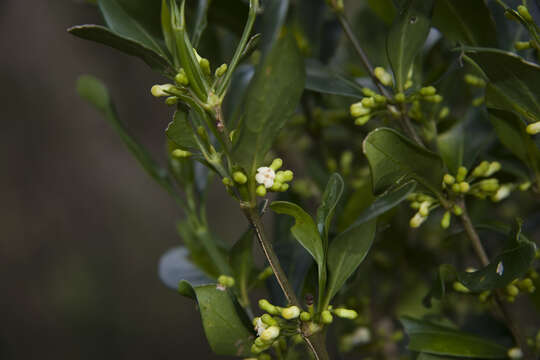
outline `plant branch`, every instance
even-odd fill
[[[521,349],[524,355],[523,359],[528,360],[533,360],[534,357],[529,350],[525,336],[521,332],[520,328],[513,317],[508,304],[504,302],[503,294],[498,288],[494,293],[495,302],[514,338],[517,346]],[[459,205],[463,209],[463,213],[461,217],[462,224],[467,235],[472,244],[474,250],[483,267],[488,266],[490,262],[485,250],[468,214],[465,202],[461,201]]]
[[[372,80],[382,95],[383,95],[387,98],[393,98],[392,94],[380,81],[375,75],[374,69],[365,52],[359,42],[352,29],[350,24],[343,11],[336,11],[340,23],[348,39],[349,39],[360,58],[362,64]],[[400,109],[401,116],[400,117],[402,126],[406,133],[408,133],[418,145],[424,146],[423,142],[415,130],[409,118],[404,109]],[[393,105],[388,105],[389,107]]]

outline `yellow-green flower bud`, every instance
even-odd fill
[[[377,79],[384,85],[387,86],[391,86],[393,85],[393,81],[392,77],[384,68],[380,67],[376,67],[374,70],[374,74]]]
[[[531,182],[527,181],[529,182],[525,182],[519,185],[519,190],[522,191],[526,191],[530,188],[531,184]]]
[[[439,113],[439,117],[440,119],[444,119],[448,117],[450,115],[450,111],[449,107],[445,107],[447,106],[443,107]]]
[[[286,192],[289,188],[290,187],[289,184],[285,183],[284,183],[280,186],[279,191],[280,192]]]
[[[506,286],[506,291],[510,296],[515,297],[519,294],[519,290],[518,287],[512,284],[510,284]]]
[[[404,85],[404,90],[406,90],[412,87],[413,85],[413,81],[409,79],[409,80],[406,81]]]
[[[461,283],[456,281],[456,282],[453,283],[453,288],[456,292],[465,293],[470,293],[470,290]]]
[[[534,21],[527,7],[523,5],[519,5],[517,8],[517,10],[520,15],[525,21],[529,23],[533,23]]]
[[[489,291],[483,291],[479,296],[479,298],[480,302],[484,303],[487,302],[488,299],[491,294],[491,292]]]
[[[441,222],[441,226],[444,230],[445,229],[449,228],[451,220],[451,213],[448,211],[446,211],[443,216]]]
[[[239,171],[233,173],[233,179],[236,183],[240,184],[244,184],[247,183],[247,177],[243,172]]]
[[[420,202],[415,201],[411,203],[410,206],[412,209],[417,210],[420,208],[421,204]]]
[[[535,286],[531,278],[526,278],[518,282],[518,284],[519,288],[524,291],[528,291]]]
[[[287,182],[291,182],[293,180],[294,176],[294,175],[293,171],[289,170],[286,170],[284,173],[284,181]]]
[[[171,91],[174,87],[174,85],[170,84],[165,84],[163,85],[156,85],[152,86],[151,91],[152,95],[155,97],[161,97],[170,96],[169,91]]]
[[[266,325],[270,326],[274,326],[278,324],[276,320],[269,314],[263,314],[261,317],[261,321],[265,323]]]
[[[459,183],[454,183],[456,184],[453,184],[451,188],[453,192],[458,193],[459,193],[461,188],[460,187]]]
[[[490,167],[490,163],[487,161],[483,161],[473,170],[472,175],[472,176],[477,177],[484,177],[486,173],[489,169]]]
[[[306,322],[311,320],[311,314],[308,312],[302,311],[304,312],[301,312],[299,317],[302,322]]]
[[[486,86],[486,82],[481,78],[478,77],[471,74],[466,74],[464,80],[465,78],[465,82],[472,86],[479,87],[484,87]]]
[[[300,313],[300,309],[296,306],[291,306],[287,308],[285,308],[283,309],[281,315],[284,319],[289,320],[291,320],[299,317]]]
[[[507,353],[508,357],[513,360],[515,360],[523,358],[523,353],[521,349],[517,347],[512,347],[514,348],[509,349]]]
[[[479,97],[477,98],[472,101],[472,105],[476,107],[480,106],[484,103],[485,99],[484,97]]]
[[[208,59],[202,58],[199,61],[199,63],[203,72],[205,75],[209,76],[211,73],[210,63]]]
[[[281,158],[277,158],[273,160],[270,166],[271,169],[275,171],[276,171],[281,168],[283,164],[283,160]]]
[[[456,181],[459,182],[460,182],[464,181],[467,176],[468,172],[467,168],[463,166],[460,166],[458,169],[456,177]]]
[[[333,317],[329,310],[324,310],[321,314],[321,322],[324,324],[331,324],[333,321]]]
[[[257,277],[257,278],[259,281],[263,281],[267,279],[269,277],[273,275],[273,271],[271,267],[269,266],[268,265]]]
[[[460,182],[459,185],[460,191],[458,192],[465,193],[469,192],[470,188],[470,184],[466,182]]]
[[[258,303],[260,309],[272,315],[278,315],[279,313],[278,309],[273,305],[269,303],[266,299],[260,299]]]
[[[419,213],[417,213],[410,219],[410,223],[409,224],[411,228],[417,228],[421,226],[421,225],[427,218],[423,216]]]
[[[488,177],[494,174],[499,171],[502,167],[500,163],[496,161],[491,163],[490,162],[488,169],[485,174],[484,176]]]
[[[453,214],[457,216],[461,216],[463,213],[463,209],[458,205],[454,205],[454,207],[452,209]]]
[[[376,100],[372,97],[366,97],[362,99],[361,104],[366,108],[373,108],[376,106],[375,101]]]
[[[532,48],[532,43],[529,41],[518,41],[514,43],[514,48],[518,51],[526,50]]]
[[[423,96],[432,96],[436,94],[437,93],[436,88],[432,86],[427,86],[429,87],[424,87],[420,89],[420,94]]]
[[[369,115],[364,115],[366,116],[362,116],[356,119],[355,120],[354,124],[358,126],[362,126],[364,125],[370,120],[371,116]]]
[[[455,177],[449,174],[445,174],[443,178],[443,182],[448,185],[450,185],[454,184],[456,180]]]
[[[528,125],[526,129],[527,133],[531,135],[535,135],[539,133],[540,133],[540,121],[533,123]]]
[[[364,87],[363,89],[362,87],[362,92],[364,96],[369,97],[374,97],[376,94],[376,92],[368,88]]]
[[[276,181],[280,183],[284,183],[285,181],[285,172],[283,171],[277,171],[275,175],[275,177],[274,181]]]
[[[377,94],[375,94],[374,97],[375,101],[378,105],[382,105],[386,104],[387,100],[385,96]]]
[[[232,277],[224,275],[220,275],[218,278],[218,284],[224,287],[233,287],[235,283],[235,281]]]
[[[193,155],[192,154],[190,151],[187,151],[179,149],[176,149],[171,152],[171,155],[176,158],[188,158]]]
[[[255,343],[254,343],[251,348],[251,352],[255,354],[259,354],[266,350],[269,347],[265,345],[264,347],[259,346]]]
[[[220,77],[224,75],[228,68],[228,65],[224,63],[219,67],[216,69],[215,74],[216,77]]]
[[[281,189],[282,183],[280,182],[276,179],[275,179],[273,184],[270,188],[270,191],[278,192]]]
[[[265,330],[261,333],[260,337],[265,343],[271,342],[277,338],[279,336],[280,332],[280,328],[276,326],[271,326]]]
[[[400,93],[395,94],[395,98],[394,98],[397,103],[401,103],[405,102],[406,98],[405,94],[400,92]]]
[[[265,197],[267,193],[267,191],[264,185],[259,185],[256,189],[256,195],[260,197]]]
[[[175,77],[175,82],[180,85],[183,86],[188,86],[189,84],[189,80],[184,70],[185,69],[180,69],[180,70],[176,76]]]
[[[501,201],[509,196],[510,196],[512,190],[512,186],[508,184],[500,186],[496,193],[491,198],[492,201],[497,202]]]
[[[170,96],[172,97],[168,97],[165,101],[165,104],[169,106],[176,105],[178,102],[179,98],[175,96]]]
[[[230,178],[226,177],[222,179],[222,183],[227,186],[233,186],[234,183],[233,182]]]
[[[420,206],[418,213],[423,217],[427,217],[429,214],[429,208],[431,204],[431,202],[427,201],[425,201],[421,203]]]
[[[361,117],[370,113],[372,111],[368,108],[364,107],[362,103],[360,102],[353,104],[350,107],[350,112],[352,116],[356,118]]]
[[[358,317],[358,313],[354,310],[341,308],[338,308],[334,310],[334,314],[339,317],[342,318],[354,320],[355,319]]]

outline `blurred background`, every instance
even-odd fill
[[[163,153],[164,130],[170,118],[169,109],[148,94],[150,87],[159,81],[143,62],[108,48],[73,37],[65,29],[75,24],[102,23],[96,7],[72,0],[27,2],[4,0],[0,3],[0,115],[3,125],[0,134],[0,161],[2,172],[0,179],[0,359],[214,359],[206,342],[195,303],[166,288],[157,277],[157,263],[163,252],[180,243],[174,224],[182,215],[171,199],[144,172],[100,114],[75,94],[76,79],[80,74],[91,73],[106,81],[115,100],[121,119],[128,124],[132,133],[158,157]],[[225,240],[236,239],[240,212],[210,209],[212,222]],[[234,206],[225,198],[210,202],[226,206]],[[214,192],[211,196],[220,196],[221,192]]]

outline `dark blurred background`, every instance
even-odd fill
[[[168,109],[149,95],[149,88],[160,80],[139,60],[130,58],[111,49],[75,38],[65,31],[70,25],[101,22],[97,9],[80,1],[31,1],[1,0],[0,6],[0,116],[3,125],[0,134],[0,193],[0,359],[212,359],[194,302],[178,295],[161,284],[157,276],[157,263],[163,252],[180,243],[174,224],[183,215],[171,200],[143,171],[121,143],[118,137],[98,113],[75,94],[75,81],[80,74],[91,73],[106,81],[116,102],[121,119],[129,125],[131,132],[159,156],[163,153],[163,131],[170,117]],[[224,239],[231,240],[237,236],[239,212],[210,209],[212,222]],[[224,198],[210,203],[233,206]]]

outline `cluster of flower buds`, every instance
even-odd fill
[[[469,85],[473,87],[482,88],[482,89],[486,87],[486,81],[483,79],[475,75],[471,74],[466,74],[464,77],[464,81]],[[476,107],[481,106],[485,101],[485,97],[482,95],[472,100],[472,105]]]
[[[234,278],[226,275],[220,275],[217,280],[217,284],[216,288],[219,290],[224,291],[228,288],[230,288],[234,286],[235,285],[235,281]]]
[[[282,167],[283,163],[281,158],[274,159],[269,167],[260,167],[257,169],[257,173],[254,180],[259,184],[256,189],[256,194],[261,197],[266,196],[267,191],[280,192],[284,192],[288,190],[290,185],[288,183],[292,181],[294,176],[293,172],[290,170],[278,170]]]
[[[503,294],[506,301],[513,303],[518,295],[521,293],[534,293],[536,290],[533,280],[534,276],[539,276],[533,270],[528,276],[521,279],[516,279],[506,286],[503,290]],[[480,293],[478,297],[481,302],[485,303],[490,299],[492,295],[492,291],[485,291]],[[470,292],[463,286],[467,291],[465,292]],[[456,287],[453,288],[457,291]]]
[[[385,106],[387,101],[386,97],[383,96],[368,88],[363,88],[362,91],[365,97],[359,102],[355,103],[350,106],[350,112],[351,116],[355,118],[355,124],[360,126],[366,124],[375,113],[379,109]]]
[[[505,14],[509,19],[518,21],[522,23],[531,31],[531,28],[536,30],[537,26],[533,18],[530,13],[528,8],[524,5],[519,5],[516,10],[508,8],[505,13]],[[514,48],[519,51],[534,48],[538,49],[540,46],[534,38],[529,41],[518,41],[514,43]]]
[[[412,209],[417,210],[415,214],[410,220],[409,225],[413,228],[418,228],[426,221],[432,210],[437,209],[440,205],[439,201],[432,197],[426,194],[420,193],[413,193],[408,196],[408,200]],[[448,210],[443,216],[441,223],[441,227],[445,228],[449,227],[451,214]],[[460,207],[456,205],[453,210],[454,214],[459,216],[463,213]]]

